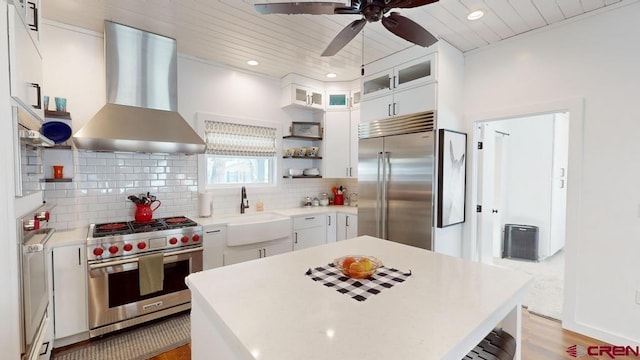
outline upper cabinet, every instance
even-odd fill
[[[8,10],[9,57],[10,77],[10,86],[11,96],[21,103],[23,107],[28,108],[38,115],[42,120],[44,117],[44,108],[42,102],[42,85],[43,81],[42,62],[42,57],[34,38],[29,33],[31,30],[24,20],[20,13],[21,7],[10,6]]]
[[[326,105],[326,110],[334,110],[347,109],[350,107],[351,103],[350,91],[340,90],[327,90],[326,93],[327,102]]]
[[[30,36],[31,36],[37,44],[40,40],[41,8],[41,0],[12,0],[12,2],[16,8],[18,12],[18,14],[22,19],[26,26],[29,31]]]
[[[324,89],[322,83],[304,77],[296,74],[289,74],[281,79],[282,94],[281,107],[287,107],[292,106],[323,111],[325,107]]]
[[[435,81],[435,54],[429,54],[429,55],[421,57],[381,71],[374,73],[363,78],[362,84],[362,92],[363,100],[365,100],[379,96],[383,96],[395,91],[399,91],[408,88]]]

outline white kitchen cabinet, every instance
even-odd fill
[[[211,225],[203,227],[203,270],[206,270],[223,266],[224,262],[224,248],[226,240],[226,225]]]
[[[283,88],[283,97],[282,106],[284,107],[293,105],[296,106],[312,108],[313,109],[324,110],[324,97],[323,90],[296,84],[292,84]]]
[[[323,166],[323,176],[326,178],[357,178],[358,150],[358,128],[360,109],[354,110],[328,111],[325,113]]]
[[[327,243],[331,243],[336,241],[337,229],[337,224],[336,213],[327,213],[326,216],[327,221],[326,226],[326,232],[327,236],[326,241]]]
[[[357,215],[354,215],[342,213],[337,213],[337,232],[336,240],[339,241],[356,237],[358,236],[357,231],[357,224],[358,222]]]
[[[325,214],[318,214],[320,215],[301,216],[293,218],[293,249],[298,250],[325,244],[327,243],[327,218]]]
[[[350,169],[351,165],[350,158],[350,110],[342,110],[340,111],[327,111],[325,114],[324,133],[323,159],[323,174],[325,178],[346,178],[350,176]]]
[[[19,16],[21,17],[26,26],[29,31],[30,36],[33,38],[36,43],[39,43],[40,38],[41,10],[41,0],[12,0],[12,2],[18,11]]]
[[[54,327],[55,339],[59,339],[89,331],[88,322],[87,281],[87,270],[86,245],[72,245],[68,246],[53,247],[53,287],[54,309]]]
[[[43,330],[44,335],[41,347],[39,353],[38,360],[49,360],[52,352],[54,339],[54,326],[53,315],[52,311],[47,310],[45,324]],[[48,309],[53,309],[50,305]]]
[[[367,122],[422,112],[427,111],[434,110],[436,106],[436,83],[432,83],[399,91],[380,97],[373,98],[363,101],[363,105],[361,108],[361,122]]]
[[[10,92],[12,97],[24,107],[31,110],[42,119],[44,118],[44,109],[42,105],[42,87],[43,81],[42,60],[42,56],[21,17],[18,9],[14,6],[9,6],[8,17],[10,82]]]
[[[358,178],[358,173],[359,139],[359,125],[361,117],[361,110],[358,106],[358,108],[353,108],[350,112],[350,126],[349,153],[350,163],[349,167],[350,171],[349,174],[351,178]]]
[[[403,63],[394,67],[374,73],[363,78],[362,87],[363,91],[362,95],[364,100],[412,87],[435,81],[435,52]]]
[[[51,355],[51,351],[53,347],[54,339],[54,323],[53,316],[54,312],[53,291],[53,249],[48,246],[46,257],[46,265],[49,270],[48,273],[49,303],[47,308],[46,315],[45,326],[43,330],[43,335],[42,344],[40,348],[38,360],[49,360]]]
[[[224,250],[224,266],[229,265],[275,255],[290,252],[292,251],[291,237],[287,237],[282,239],[266,242],[240,246],[228,247]]]
[[[325,110],[337,110],[346,109],[350,108],[351,104],[351,96],[350,91],[336,90],[330,90],[326,92],[326,105]]]
[[[360,107],[360,104],[362,100],[362,93],[361,89],[358,87],[353,89],[352,89],[350,93],[351,98],[350,101],[350,108],[352,109],[356,109]]]
[[[281,107],[292,107],[303,108],[318,111],[324,111],[325,107],[324,84],[319,81],[296,74],[292,73],[285,75],[281,80],[281,86],[282,90],[281,99]]]

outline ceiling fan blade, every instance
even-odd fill
[[[402,16],[395,12],[393,12],[388,16],[383,18],[382,23],[385,28],[400,37],[408,41],[421,46],[426,47],[430,46],[437,42],[437,38],[430,33],[418,24],[408,18]]]
[[[385,9],[398,8],[412,8],[426,5],[440,1],[438,0],[393,0],[388,3],[390,4],[385,5]]]
[[[332,41],[321,55],[324,56],[332,56],[334,55],[351,41],[363,28],[367,23],[366,19],[362,18],[363,19],[356,20],[351,23],[340,32]]]
[[[323,15],[329,15],[346,12],[355,9],[351,7],[346,7],[344,3],[334,2],[290,2],[288,3],[271,3],[255,4],[254,7],[256,11],[262,14],[300,14]],[[354,12],[358,13],[359,11]]]

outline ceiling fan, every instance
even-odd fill
[[[255,9],[261,14],[303,14],[322,15],[345,14],[353,15],[361,14],[362,18],[352,22],[337,35],[323,52],[321,56],[330,56],[334,55],[350,42],[364,27],[367,22],[374,22],[381,21],[384,27],[396,35],[408,41],[421,46],[427,47],[437,42],[437,38],[415,22],[395,12],[385,16],[389,11],[395,8],[413,8],[434,3],[440,0],[351,0],[351,6],[347,6],[343,3],[333,2],[300,2],[255,4]]]

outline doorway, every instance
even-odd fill
[[[567,182],[568,170],[569,112],[554,112],[548,113],[477,121],[474,125],[474,138],[477,142],[476,159],[476,203],[478,207],[476,226],[477,257],[480,261],[529,273],[533,278],[533,285],[523,303],[532,312],[556,319],[562,319],[564,283],[564,260],[566,233]],[[511,229],[523,230],[527,228],[528,233],[513,233]]]

